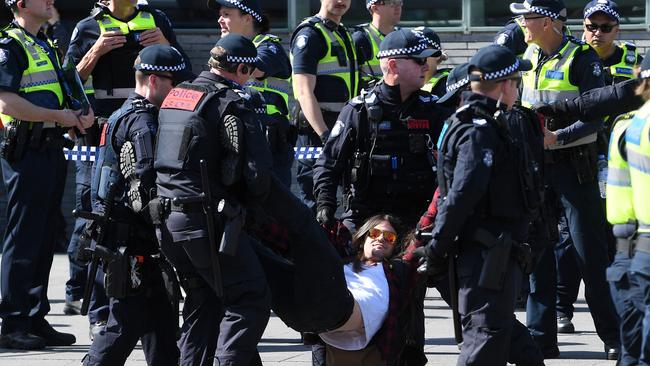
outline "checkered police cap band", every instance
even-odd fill
[[[646,70],[640,71],[639,78],[645,79],[646,78],[650,78],[650,69]]]
[[[552,12],[548,10],[534,6],[531,6],[529,9],[531,12],[550,17],[555,20],[562,19],[560,20],[565,20],[566,18],[561,16],[560,14]]]
[[[605,4],[598,4],[594,6],[589,8],[585,11],[585,14],[589,14],[587,15],[590,16],[594,13],[600,11],[604,12],[612,16],[618,20],[620,21],[620,14],[612,8]]]
[[[376,4],[379,0],[371,0],[366,2],[366,8],[369,10],[372,5]]]
[[[417,29],[413,29],[412,32],[417,36],[422,39],[426,41],[433,48],[439,50],[441,50],[441,45],[437,42],[434,41],[426,36],[421,30]]]
[[[137,66],[139,71],[162,72],[174,72],[181,71],[185,69],[185,64],[183,61],[183,63],[173,66],[166,66],[154,65],[145,63],[141,63]]]
[[[396,56],[406,55],[406,56],[414,54],[424,50],[429,47],[428,42],[423,43],[419,43],[418,45],[408,48],[394,49],[380,51],[377,55],[377,58],[383,58],[387,57]]]
[[[263,20],[262,16],[250,8],[239,1],[235,0],[224,0],[227,2],[242,10],[244,12],[249,14],[254,17],[257,21],[261,23]]]
[[[519,59],[517,59],[514,64],[504,69],[493,72],[491,72],[483,74],[482,79],[485,80],[492,80],[504,77],[511,74],[515,72],[519,69],[520,63]]]
[[[238,63],[251,64],[255,64],[259,59],[257,56],[253,57],[242,57],[238,56],[226,55],[226,61],[230,63]]]
[[[18,0],[5,0],[5,5],[8,7],[10,7],[17,3]]]
[[[466,77],[446,87],[446,91],[448,92],[452,92],[457,90],[463,87],[469,83],[469,77]]]

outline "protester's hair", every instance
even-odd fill
[[[401,224],[398,218],[389,214],[378,214],[367,219],[365,222],[352,237],[352,247],[357,250],[357,255],[352,260],[353,271],[357,273],[363,270],[361,261],[365,258],[363,258],[364,253],[363,249],[367,235],[370,230],[371,229],[385,221],[389,223],[396,231],[398,235],[398,239],[395,244],[393,250],[393,255],[396,255],[399,251],[400,236],[399,235]],[[386,260],[390,258],[385,258]]]
[[[270,30],[270,20],[267,13],[264,13],[260,16],[262,17],[262,21],[261,22],[254,18],[254,20],[253,27],[256,34],[264,34],[269,32]]]
[[[216,46],[210,50],[210,54],[211,56],[208,61],[208,64],[210,67],[230,73],[236,73],[239,63],[232,63],[227,61],[226,58],[227,51],[220,46]]]
[[[635,90],[636,95],[640,96],[644,101],[646,101],[650,100],[650,79],[646,78],[643,78],[639,83],[636,89]]]

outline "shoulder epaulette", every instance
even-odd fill
[[[627,49],[632,51],[637,49],[637,47],[633,42],[629,41],[624,41],[622,44],[623,46],[627,48]]]

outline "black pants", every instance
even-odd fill
[[[203,213],[191,214],[172,212],[166,222],[157,232],[163,253],[174,266],[184,283],[193,282],[185,287],[187,295],[183,310],[183,323],[179,345],[181,354],[180,365],[212,365],[214,359],[215,364],[226,365],[248,365],[258,357],[256,348],[267,324],[270,313],[270,298],[263,271],[249,243],[250,238],[244,234],[241,235],[236,255],[232,257],[221,255],[219,259],[224,295],[221,299],[216,296],[210,259],[209,242],[202,232],[196,228],[205,228],[205,217]]]
[[[139,340],[141,341],[147,364],[152,365],[178,365],[179,351],[176,344],[178,316],[167,295],[162,282],[162,278],[158,272],[156,281],[150,284],[151,294],[132,296],[122,299],[110,298],[110,312],[105,332],[97,334],[84,361],[84,366],[98,365],[112,366],[123,365]]]

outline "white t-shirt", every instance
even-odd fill
[[[323,341],[330,345],[340,349],[353,351],[365,348],[381,327],[387,315],[389,303],[389,290],[387,281],[382,264],[371,266],[363,265],[363,269],[360,273],[355,273],[352,268],[352,264],[348,264],[344,266],[344,271],[348,288],[359,305],[365,328],[353,331],[332,331],[320,334]]]

